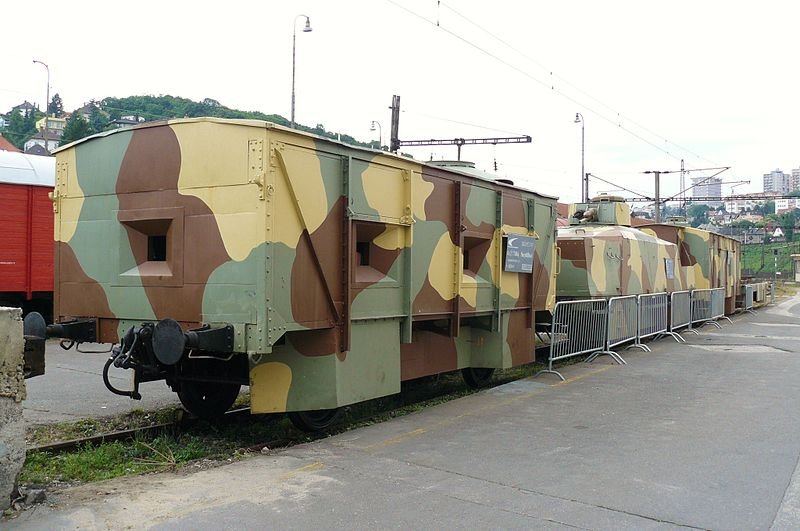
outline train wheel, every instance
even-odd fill
[[[467,385],[472,388],[481,388],[487,386],[490,382],[495,369],[491,368],[464,368],[462,371],[462,376]]]
[[[333,409],[295,412],[291,412],[287,414],[293,425],[302,431],[309,432],[316,432],[325,430],[332,424],[339,410],[337,407]]]
[[[213,419],[222,416],[233,404],[237,398],[241,387],[239,384],[183,381],[178,396],[185,409],[197,417],[205,419]]]

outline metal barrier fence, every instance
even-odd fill
[[[669,297],[667,293],[654,293],[652,294],[642,294],[638,296],[638,318],[639,324],[637,338],[637,345],[648,352],[652,349],[641,343],[642,339],[654,336],[667,334],[672,336],[680,343],[679,335],[669,331],[668,316],[668,305]]]
[[[725,307],[726,289],[723,287],[712,289],[712,320],[715,322],[720,319],[724,319],[731,323],[733,322],[725,315]]]
[[[694,333],[693,325],[710,323],[717,327],[722,328],[716,321],[721,318],[729,319],[724,315],[725,303],[725,288],[717,288],[675,292],[647,294],[597,299],[558,302],[555,306],[550,331],[550,343],[548,368],[537,373],[554,373],[563,381],[565,377],[553,368],[553,362],[583,354],[590,354],[585,361],[590,362],[605,353],[621,365],[627,362],[611,348],[625,343],[634,342],[629,348],[637,347],[649,352],[650,348],[642,343],[643,338],[670,334],[677,342],[686,342],[676,331],[685,328]],[[750,289],[749,300],[752,307],[754,289]]]
[[[608,313],[608,331],[605,349],[609,350],[613,347],[636,339],[638,326],[637,303],[637,299],[635,295],[630,296],[616,297],[609,298]]]
[[[676,332],[683,328],[687,328],[691,330],[692,319],[691,318],[691,291],[678,291],[670,293],[670,310],[669,331],[673,337],[680,342],[685,342],[684,338]]]
[[[708,322],[711,322],[713,314],[712,307],[712,289],[696,289],[691,291],[691,321],[692,325]],[[713,323],[718,327],[720,325]]]
[[[563,382],[565,378],[557,371],[553,369],[553,362],[586,353],[607,353],[614,357],[618,355],[605,350],[608,334],[608,301],[604,299],[592,299],[576,301],[565,301],[557,302],[554,309],[551,331],[551,339],[549,355],[548,368],[536,374],[549,373],[556,374]]]
[[[745,312],[755,313],[753,309],[754,305],[754,286],[749,284],[745,286],[745,292],[743,304],[743,308]]]
[[[612,350],[612,347],[636,340],[638,333],[638,301],[635,295],[615,297],[609,298],[605,346],[604,350],[595,352],[584,361],[589,363],[602,354],[607,354],[619,364],[626,364],[625,360],[616,352]]]

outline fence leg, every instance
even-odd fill
[[[534,375],[534,378],[538,377],[540,374],[545,373],[553,374],[557,375],[560,379],[562,381],[566,381],[566,380],[560,372],[553,370],[548,369],[544,369],[539,371]]]
[[[538,377],[540,374],[545,373],[554,374],[559,377],[561,381],[566,381],[566,380],[561,373],[553,369],[553,362],[550,358],[547,370],[543,369],[537,372],[534,376],[534,378]]]
[[[680,334],[673,331],[666,331],[668,332],[664,332],[664,334],[669,335],[679,343],[686,343],[686,341]]]
[[[622,365],[626,365],[627,363],[619,354],[611,350],[603,350],[601,351],[597,351],[591,354],[584,362],[586,363],[590,363],[600,356],[604,354],[608,355],[618,364]]]

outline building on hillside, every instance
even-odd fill
[[[91,120],[92,114],[96,108],[99,112],[99,107],[95,104],[93,102],[89,102],[84,104],[83,106],[73,111],[73,114],[77,113],[83,117],[87,122]]]
[[[693,177],[691,180],[693,185],[692,190],[693,203],[704,204],[713,207],[717,207],[722,206],[723,201],[705,200],[701,198],[712,197],[722,197],[722,179],[715,177]]]
[[[800,190],[800,168],[796,168],[791,170],[791,174],[790,183],[791,190]]]
[[[754,213],[747,213],[745,214],[740,214],[736,221],[747,221],[752,223],[756,223],[760,222],[764,220],[764,216],[762,214]]]
[[[800,198],[785,198],[783,199],[775,199],[774,203],[775,207],[775,214],[779,215],[797,208],[800,208]]]
[[[30,148],[25,151],[25,154],[29,155],[44,156],[51,156],[52,154],[40,144],[33,144]]]
[[[109,124],[117,128],[134,126],[142,123],[146,121],[144,118],[137,116],[130,115],[132,116],[124,116],[117,119],[111,121]]]
[[[47,117],[43,117],[35,123],[37,130],[42,131],[45,127],[45,122],[47,131],[50,135],[57,135],[60,139],[66,124],[66,118]]]
[[[718,211],[709,211],[707,215],[710,222],[716,225],[730,225],[733,220],[737,218],[737,214],[726,213],[723,209]]]
[[[780,194],[784,194],[791,191],[791,175],[783,172],[779,169],[776,169],[769,173],[763,175],[763,188],[764,192],[775,192]]]
[[[25,153],[30,153],[30,149],[35,145],[39,145],[46,150],[48,155],[55,149],[57,148],[60,142],[61,136],[51,133],[45,133],[44,131],[40,131],[24,144],[24,149]]]
[[[1,129],[5,128],[8,124],[8,120],[6,116],[2,115],[0,115],[0,129]]]
[[[776,193],[772,192],[754,192],[756,193],[740,194],[738,199],[730,199],[725,201],[724,206],[726,211],[732,213],[740,213],[749,212],[755,209],[755,207],[765,202],[773,199]]]
[[[35,105],[25,100],[24,102],[13,107],[12,107],[11,111],[12,113],[19,110],[23,116],[28,116],[32,112],[38,110]]]
[[[8,140],[1,135],[0,136],[0,151],[17,152],[22,152]]]

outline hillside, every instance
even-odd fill
[[[269,121],[289,127],[289,120],[278,114],[267,114],[257,111],[245,111],[229,108],[212,99],[207,98],[199,102],[184,98],[167,95],[160,96],[130,96],[122,98],[106,97],[98,103],[99,108],[112,120],[131,115],[142,117],[147,121],[186,117],[197,117],[208,116],[233,119],[253,119]],[[299,124],[294,124],[297,129],[332,139],[337,139],[337,134],[327,131],[322,124],[318,124],[314,127],[310,127]],[[367,143],[359,141],[347,134],[340,134],[338,139],[346,143],[362,147],[379,148],[377,140]]]

